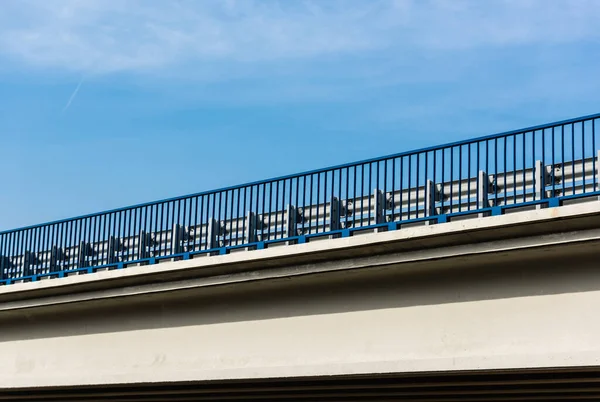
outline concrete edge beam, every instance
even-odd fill
[[[591,242],[600,244],[600,228],[588,230],[492,241],[430,249],[337,260],[319,264],[308,263],[241,273],[230,275],[222,275],[165,282],[157,282],[134,286],[120,287],[84,292],[10,301],[0,303],[0,312],[40,308],[75,303],[100,302],[104,300],[119,298],[132,298],[161,293],[207,288],[212,287],[240,285],[256,281],[273,280],[302,276],[368,269],[383,269],[387,268],[400,269],[406,268],[406,273],[417,264],[422,267],[426,264],[434,267],[444,260],[461,259],[463,265],[466,258],[491,258],[491,255],[521,253],[535,249],[549,250],[560,246],[564,253],[567,246],[575,250],[579,244],[583,246]]]
[[[579,230],[600,227],[600,201],[582,204],[519,212],[505,215],[459,221],[442,224],[404,228],[400,230],[312,242],[292,246],[215,256],[143,266],[130,267],[123,269],[35,282],[16,284],[0,287],[0,304],[19,300],[118,288],[122,292],[126,289],[139,289],[147,285],[159,286],[166,282],[177,283],[177,281],[203,278],[204,283],[235,283],[241,278],[253,277],[253,281],[267,276],[268,269],[285,268],[286,276],[295,276],[290,266],[299,266],[313,262],[355,259],[365,256],[401,252],[406,256],[408,251],[420,252],[424,250],[477,243],[481,242]]]

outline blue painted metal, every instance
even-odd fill
[[[280,242],[303,243],[320,236],[347,237],[360,230],[397,230],[405,224],[419,222],[442,223],[460,215],[477,213],[502,214],[505,209],[528,205],[559,206],[563,199],[595,195],[598,187],[596,136],[596,125],[600,113],[578,118],[401,153],[184,196],[0,232],[0,284],[38,280],[44,277],[58,277],[77,272],[90,273],[102,268],[119,269],[135,264],[155,264],[162,260],[187,259],[203,254],[212,255],[225,254],[236,248],[261,249]],[[532,175],[537,160],[544,170]]]
[[[555,197],[548,200],[548,207],[550,208],[559,207],[560,205],[560,199],[556,197]]]
[[[491,208],[491,213],[493,216],[502,215],[503,211],[504,210],[500,207],[495,207]]]

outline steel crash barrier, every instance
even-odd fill
[[[410,225],[443,223],[451,220],[494,215],[529,208],[555,207],[568,203],[599,199],[600,152],[597,147],[597,126],[600,122],[600,113],[569,120],[458,142],[241,185],[143,204],[8,231],[0,232],[0,284],[33,281],[155,263],[260,249],[274,246],[304,243],[319,238],[347,237],[364,232],[397,230]]]

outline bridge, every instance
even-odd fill
[[[600,398],[600,329],[594,308],[600,301],[600,275],[594,267],[600,238],[600,149],[597,145],[599,114],[414,151],[2,232],[0,238],[0,400],[272,400],[318,401],[593,400]]]

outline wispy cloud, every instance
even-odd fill
[[[206,0],[201,2],[189,0],[158,1],[154,0],[3,0],[0,18],[0,56],[35,67],[52,68],[90,74],[116,72],[165,71],[175,66],[190,64],[200,65],[225,61],[242,63],[271,62],[284,59],[300,61],[328,57],[351,56],[358,54],[393,52],[398,55],[409,54],[415,49],[424,52],[515,46],[539,43],[550,44],[586,40],[599,41],[598,19],[600,15],[600,2],[595,0],[494,0],[478,1],[456,0],[307,0],[303,1],[275,0]]]
[[[72,93],[67,103],[64,107],[62,111],[63,114],[70,106],[77,95],[79,91],[84,80],[84,77],[82,77],[75,89]]]

